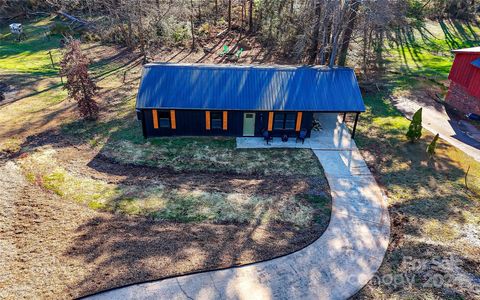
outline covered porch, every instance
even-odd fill
[[[305,148],[323,150],[349,150],[356,145],[353,139],[354,136],[347,126],[345,122],[344,114],[332,113],[320,113],[315,115],[315,119],[319,121],[321,128],[320,130],[312,130],[310,138],[306,138],[303,144],[299,139],[297,143],[295,138],[291,138],[286,142],[282,142],[281,137],[276,137],[267,144],[263,137],[239,137],[236,139],[237,149],[262,148]],[[355,118],[355,123],[352,124],[354,133],[358,119],[358,113]]]

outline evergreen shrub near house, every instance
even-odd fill
[[[430,158],[434,156],[437,145],[438,140],[439,138],[439,134],[436,134],[436,135],[432,141],[428,146],[427,148],[427,152]]]
[[[406,135],[410,142],[414,143],[415,142],[419,140],[422,134],[422,108],[420,108],[413,116],[408,131]]]

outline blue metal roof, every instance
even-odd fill
[[[348,68],[329,68],[305,66],[299,67],[269,66],[206,65],[202,64],[179,64],[158,63],[145,65],[136,104],[138,109],[148,108],[221,110],[300,111],[363,112],[365,108],[359,87],[353,70]]]
[[[478,68],[480,68],[480,58],[477,59],[470,63],[472,64],[472,65]]]

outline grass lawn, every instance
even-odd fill
[[[387,78],[391,87],[402,88],[411,88],[418,79],[428,80],[430,84],[443,85],[448,85],[447,79],[454,57],[450,50],[479,46],[480,44],[480,29],[472,24],[464,23],[454,20],[445,20],[441,21],[427,21],[424,25],[422,29],[415,29],[411,32],[397,32],[401,39],[399,44],[390,43],[385,55],[387,70],[391,72]]]
[[[414,144],[409,143],[405,136],[410,123],[390,104],[390,97],[400,95],[430,98],[433,93],[445,95],[448,85],[447,79],[453,60],[450,50],[479,45],[480,28],[455,21],[427,22],[424,30],[411,33],[403,33],[403,44],[391,45],[386,54],[387,62],[387,73],[378,79],[383,83],[382,91],[367,92],[364,97],[368,111],[361,117],[356,138],[357,144],[378,182],[384,188],[389,200],[389,209],[392,221],[390,246],[383,263],[378,273],[364,289],[356,295],[356,299],[476,299],[480,296],[480,164],[440,139],[434,158],[430,159],[426,152],[427,146],[433,138],[433,134],[425,130],[420,141]],[[469,190],[465,184],[466,177]]]
[[[408,142],[405,136],[409,123],[389,102],[388,93],[366,94],[365,100],[368,110],[362,117],[358,128],[357,143],[377,180],[383,187],[389,199],[389,209],[392,220],[391,242],[382,266],[376,276],[355,298],[360,299],[434,299],[438,298],[461,299],[473,299],[479,296],[480,262],[480,164],[449,144],[440,140],[435,157],[431,159],[427,156],[426,149],[428,144],[433,138],[433,134],[424,130],[422,139],[418,143],[412,144]],[[465,185],[466,172],[469,168],[468,182],[469,190]],[[396,280],[393,284],[391,278]]]

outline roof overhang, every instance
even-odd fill
[[[453,53],[458,54],[456,53],[461,53],[480,54],[480,47],[470,47],[472,48],[467,48],[452,50]]]

